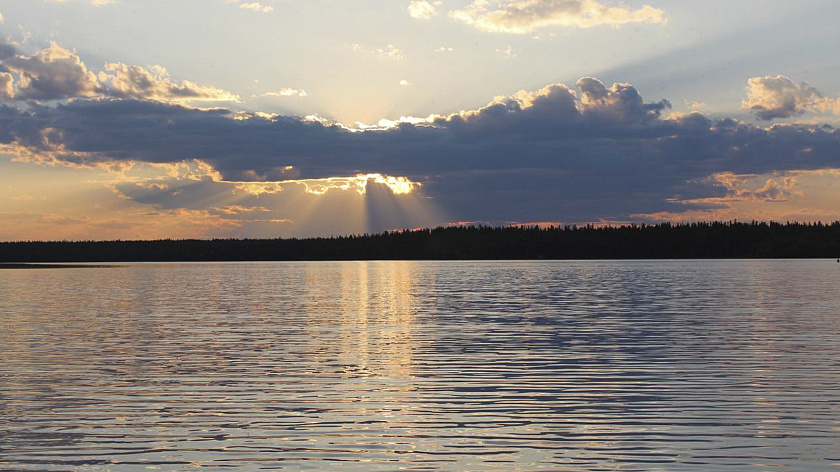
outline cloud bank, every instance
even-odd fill
[[[631,83],[606,84],[593,77],[580,78],[572,88],[561,83],[495,98],[483,107],[446,114],[385,120],[374,126],[349,126],[320,119],[216,108],[200,109],[184,105],[189,101],[235,101],[236,95],[218,88],[173,80],[162,66],[142,67],[111,63],[98,73],[91,72],[75,53],[55,44],[28,57],[7,44],[0,47],[0,150],[21,161],[75,167],[99,167],[121,176],[138,165],[176,167],[198,162],[193,171],[146,179],[125,179],[113,188],[124,198],[162,208],[206,212],[232,203],[223,197],[234,193],[251,206],[274,208],[264,202],[275,198],[278,205],[294,205],[292,187],[305,195],[328,195],[330,189],[353,190],[368,184],[394,196],[421,193],[422,197],[449,212],[453,221],[590,221],[637,216],[698,214],[734,202],[781,202],[796,197],[799,190],[781,177],[756,182],[763,174],[794,175],[840,168],[840,131],[831,127],[779,124],[764,127],[732,119],[712,119],[700,113],[670,113],[668,99],[646,100]],[[745,105],[763,119],[791,117],[806,111],[830,110],[835,102],[811,87],[780,76],[751,79]],[[269,214],[271,220],[298,220],[301,215]],[[189,205],[180,197],[190,190],[202,190]],[[280,89],[279,96],[304,95],[299,89]],[[223,212],[216,217],[227,220],[231,215]]]
[[[116,166],[137,162],[161,165],[200,161],[215,173],[216,190],[232,184],[246,189],[248,182],[271,191],[273,183],[361,175],[404,176],[408,181],[422,183],[422,193],[463,221],[590,221],[619,216],[707,208],[721,203],[702,198],[724,197],[732,190],[708,178],[714,175],[739,175],[840,168],[840,132],[834,128],[790,125],[757,126],[730,119],[713,120],[699,113],[664,115],[671,105],[667,100],[648,101],[630,84],[607,85],[594,78],[581,78],[574,89],[560,84],[497,98],[481,108],[425,118],[404,118],[365,130],[304,118],[253,113],[234,113],[226,109],[195,109],[161,101],[139,100],[124,92],[123,98],[77,100],[55,106],[31,104],[24,108],[7,105],[0,107],[0,145],[23,160],[74,166]],[[768,187],[755,195],[776,191]]]

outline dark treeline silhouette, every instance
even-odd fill
[[[637,259],[702,258],[820,258],[840,256],[840,221],[829,224],[815,223],[712,222],[708,223],[637,225],[610,227],[454,227],[325,238],[291,239],[243,239],[53,242],[0,242],[0,262],[94,262],[149,261],[239,261],[412,259],[417,260],[478,259]]]

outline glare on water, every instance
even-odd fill
[[[576,261],[567,262],[417,262],[133,264],[115,268],[0,270],[0,469],[49,471],[244,470],[405,470],[736,471],[751,470],[838,471],[840,463],[840,272],[835,264],[822,261]]]

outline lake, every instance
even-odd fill
[[[832,260],[758,260],[738,261],[389,262],[128,264],[118,268],[0,270],[0,470],[75,471],[287,470],[614,471],[833,471],[840,469],[840,265]]]

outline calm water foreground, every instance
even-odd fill
[[[420,262],[133,264],[118,268],[0,270],[0,470],[76,471],[223,470],[682,471],[839,471],[840,456],[840,265],[833,261],[640,261],[632,262]]]

